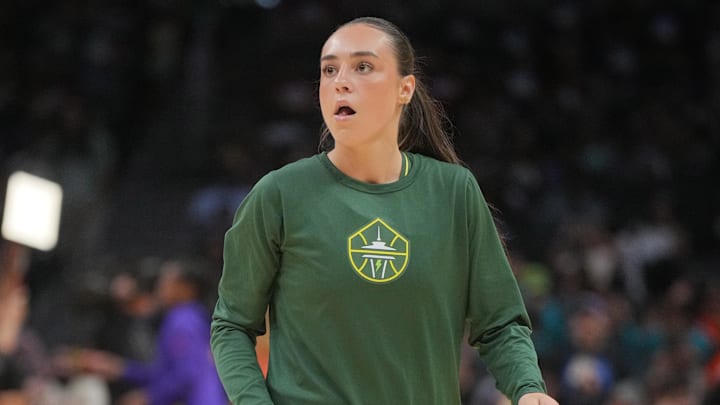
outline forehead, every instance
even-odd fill
[[[379,56],[389,56],[392,52],[390,39],[387,34],[375,28],[365,24],[358,23],[342,27],[333,33],[326,41],[322,49],[321,56],[334,55],[339,57],[348,54],[367,51],[373,52]]]

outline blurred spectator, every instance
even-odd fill
[[[37,404],[42,405],[58,403],[64,405],[65,393],[51,373],[44,347],[26,321],[29,308],[29,294],[24,278],[29,259],[29,248],[3,240],[0,251],[0,405],[14,405]]]
[[[228,401],[218,378],[209,350],[209,318],[206,307],[201,303],[202,289],[206,275],[206,269],[190,261],[169,261],[162,264],[155,292],[159,303],[165,311],[158,333],[155,357],[149,364],[121,358],[112,353],[93,350],[82,350],[56,359],[60,367],[71,370],[82,370],[99,374],[111,379],[123,379],[137,386],[138,390],[128,392],[120,398],[118,403],[124,405],[169,405],[182,402],[188,405],[226,405]]]
[[[254,161],[249,147],[238,139],[229,139],[221,141],[215,148],[216,166],[215,176],[200,188],[192,192],[187,209],[188,216],[193,226],[193,233],[195,237],[195,245],[199,247],[198,252],[219,268],[222,266],[223,240],[227,225],[232,219],[236,209],[250,190],[251,184],[238,180],[247,177],[253,170]]]
[[[628,295],[640,303],[647,299],[653,299],[663,294],[672,281],[680,275],[675,265],[677,259],[683,254],[686,247],[686,243],[683,233],[674,218],[672,210],[667,201],[663,199],[654,200],[650,210],[651,216],[647,222],[642,222],[631,228],[621,231],[617,238],[617,245],[622,256],[623,266]]]
[[[713,392],[716,398],[720,392],[720,285],[717,280],[713,280],[707,287],[704,297],[701,311],[697,323],[705,344],[705,350],[700,352],[705,364],[705,382],[709,391]]]
[[[104,315],[104,321],[99,328],[95,337],[95,345],[97,349],[114,353],[124,358],[145,362],[150,361],[154,350],[156,301],[153,292],[153,283],[158,271],[150,268],[159,267],[159,259],[145,258],[137,271],[124,271],[115,275],[110,282],[108,307]],[[110,382],[110,389],[112,398],[117,399],[123,394],[131,390],[134,385],[122,380]]]
[[[27,312],[28,306],[28,297],[27,292],[22,286],[10,285],[5,281],[0,268],[0,404],[4,405],[29,403],[27,398],[23,391],[23,386],[27,376],[18,356],[19,341]]]
[[[567,355],[567,359],[563,368],[560,391],[560,402],[581,405],[602,405],[607,398],[614,383],[614,371],[608,354],[611,332],[607,303],[601,297],[594,295],[588,295],[581,298],[569,320],[569,329],[572,347]]]
[[[154,319],[156,304],[153,294],[153,288],[154,276],[122,272],[113,277],[110,286],[110,308],[104,317],[106,321],[98,330],[96,338],[98,348],[119,354],[125,357],[145,361],[152,357],[152,343],[154,339]]]
[[[686,318],[679,319],[677,315],[673,314],[671,309],[667,309],[658,316],[669,318],[667,323],[663,323],[663,343],[654,354],[644,376],[647,395],[651,404],[699,404],[702,399],[705,388],[702,376],[702,370],[697,351],[693,344],[690,327]],[[681,321],[677,326],[672,324]]]
[[[643,405],[647,403],[645,399],[640,385],[631,381],[622,381],[615,385],[611,393],[606,405]]]

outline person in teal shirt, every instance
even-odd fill
[[[530,337],[530,322],[490,212],[475,178],[460,162],[443,127],[445,116],[415,75],[414,51],[405,35],[390,22],[368,16],[343,24],[325,41],[320,58],[319,100],[325,127],[321,140],[322,152],[269,173],[256,184],[240,206],[225,237],[223,273],[212,323],[211,345],[221,379],[232,404],[318,404],[460,404],[459,363],[464,332],[496,378],[499,389],[517,405],[557,405],[547,394]],[[254,349],[256,337],[266,332],[265,314],[269,307],[270,355],[267,379],[263,378]]]

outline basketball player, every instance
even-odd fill
[[[273,171],[260,180],[240,206],[225,239],[224,266],[212,328],[212,348],[224,386],[234,404],[404,404],[460,404],[458,372],[461,344],[467,323],[470,341],[496,378],[499,389],[517,405],[558,405],[546,393],[531,340],[528,316],[487,205],[473,176],[460,162],[442,125],[445,116],[415,75],[414,53],[408,39],[392,23],[376,18],[360,18],[343,25],[328,38],[321,51],[319,97],[325,128],[321,141],[324,152]],[[268,377],[264,380],[254,352],[255,337],[265,332],[264,314],[269,305],[271,338]]]

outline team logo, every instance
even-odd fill
[[[351,264],[359,276],[371,282],[378,283],[386,283],[397,279],[406,269],[409,257],[409,241],[379,218],[377,218],[359,230],[348,238],[348,252]]]

